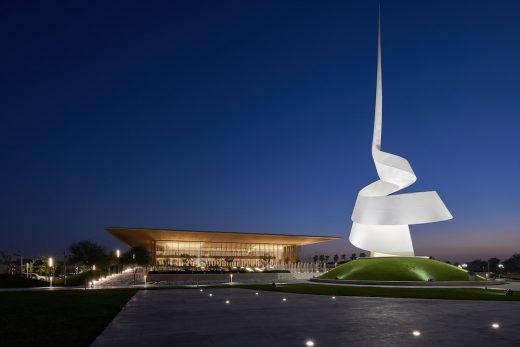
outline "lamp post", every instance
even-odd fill
[[[489,277],[490,271],[490,264],[488,259],[487,264],[487,268],[486,279],[485,288],[487,291]]]
[[[118,249],[116,250],[117,266],[117,273],[119,273],[119,266],[120,250]]]
[[[66,287],[67,275],[67,256],[65,252],[63,253],[64,257],[64,284]]]
[[[133,262],[133,284],[135,287],[136,281],[136,274],[135,257],[135,253],[134,251],[132,256]]]
[[[52,289],[53,272],[53,258],[51,257],[49,257],[48,261],[48,265],[50,269],[50,286]]]
[[[502,270],[503,268],[504,270],[504,265],[502,264],[498,264],[499,272],[499,280],[501,277],[500,278]]]

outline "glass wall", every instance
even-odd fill
[[[202,267],[206,268],[229,267],[261,267],[283,265],[289,264],[295,262],[297,258],[297,247],[293,245],[258,243],[253,244],[249,243],[221,242],[189,241],[156,241],[154,254],[157,266],[184,267]]]

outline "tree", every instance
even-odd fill
[[[356,253],[352,253],[352,255],[350,257],[351,260],[356,260],[357,258],[357,257]]]
[[[505,271],[509,273],[514,272],[520,272],[520,253],[516,253],[518,254],[514,254],[509,258],[503,262],[504,268]]]
[[[231,269],[231,266],[234,260],[234,257],[230,256],[226,256],[224,259],[230,269]],[[260,258],[265,261],[264,258],[265,258],[269,259],[268,261],[267,259],[267,264],[268,264],[270,260],[270,258],[269,256],[265,255]]]
[[[345,262],[346,260],[347,255],[346,254],[342,254],[341,256],[342,262]]]
[[[467,263],[467,268],[469,271],[478,272],[483,272],[487,271],[487,262],[481,259],[477,259]]]
[[[339,255],[337,254],[336,253],[333,257],[334,262],[336,265],[339,259]]]
[[[87,240],[84,240],[79,242],[71,244],[69,247],[70,259],[73,263],[77,263],[82,264],[88,266],[96,265],[100,267],[107,265],[109,261],[109,257],[107,253],[105,248],[95,242]]]
[[[320,255],[319,258],[320,263],[323,264],[325,260],[325,255]]]
[[[325,263],[328,263],[328,261],[330,257],[331,256],[327,255],[325,257]]]
[[[16,267],[16,262],[12,255],[4,251],[0,251],[1,264],[4,265],[7,271],[10,275],[14,275]]]
[[[141,246],[135,246],[123,254],[122,259],[122,263],[131,265],[135,264],[136,265],[146,266],[150,264],[151,259],[149,253],[147,249]]]
[[[313,258],[314,263],[317,263],[319,258],[318,255],[314,255]]]
[[[496,258],[497,257],[493,257],[489,259],[488,258],[489,268],[490,272],[494,273],[498,273],[499,272],[499,268],[498,266],[500,263],[500,259]]]

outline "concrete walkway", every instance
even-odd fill
[[[520,302],[461,301],[381,298],[337,297],[311,295],[287,294],[276,292],[260,292],[256,296],[254,291],[235,288],[223,288],[203,291],[180,289],[139,291],[92,345],[97,347],[102,346],[245,346],[250,347],[263,346],[305,346],[309,339],[318,346],[520,346]],[[414,329],[420,331],[420,336],[413,336]],[[501,326],[497,329],[491,327],[492,322]]]

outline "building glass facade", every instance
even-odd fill
[[[257,243],[223,242],[195,241],[155,240],[152,253],[155,260],[155,265],[159,266],[174,267],[180,267],[191,266],[208,268],[217,267],[253,267],[276,266],[290,264],[296,262],[298,255],[299,247],[293,244]]]

